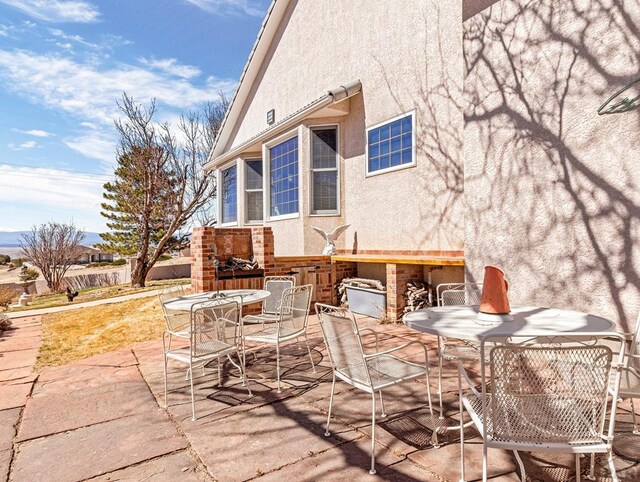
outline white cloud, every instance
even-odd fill
[[[13,143],[9,143],[8,146],[11,149],[16,151],[30,149],[37,147],[38,147],[38,145],[35,141],[31,140],[33,141],[28,141],[24,142],[21,144],[17,145]]]
[[[52,133],[47,131],[38,129],[24,130],[13,128],[12,131],[36,137],[46,138],[47,137],[55,136],[56,135]]]
[[[60,29],[52,28],[48,29],[49,33],[55,37],[69,41],[63,45],[71,46],[69,42],[74,42],[82,45],[88,47],[95,49],[100,49],[101,47],[100,45],[86,41],[82,36],[78,35],[70,35],[66,33]],[[60,45],[60,43],[57,44]]]
[[[100,132],[90,131],[89,132],[69,138],[64,139],[63,143],[70,148],[86,157],[101,160],[111,165],[115,163],[115,141]]]
[[[197,67],[188,65],[180,64],[175,58],[165,59],[153,59],[140,58],[139,61],[144,65],[167,73],[171,75],[187,79],[197,77],[201,72]]]
[[[78,210],[95,213],[99,212],[102,195],[102,184],[107,181],[106,177],[98,177],[85,174],[78,174],[54,169],[18,167],[0,164],[0,202],[33,202],[38,205],[68,210],[70,214]]]
[[[0,81],[4,81],[7,88],[30,99],[32,102],[63,111],[80,117],[85,121],[96,121],[103,124],[111,124],[113,119],[118,113],[116,101],[120,99],[124,90],[137,101],[145,102],[154,96],[160,104],[179,109],[188,109],[217,98],[220,91],[229,92],[236,86],[234,81],[212,77],[207,78],[202,86],[194,85],[183,78],[177,78],[161,72],[152,72],[139,67],[123,64],[107,67],[95,62],[80,63],[68,58],[50,54],[38,54],[27,51],[0,51]]]
[[[186,0],[187,2],[192,4],[205,11],[220,15],[225,15],[243,13],[252,16],[263,16],[266,11],[262,3],[256,0]]]
[[[43,21],[52,22],[71,22],[88,23],[97,21],[100,14],[96,7],[90,3],[82,0],[0,0],[0,2],[14,7],[22,11],[32,17]]]

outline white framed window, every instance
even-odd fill
[[[263,164],[262,159],[245,159],[245,222],[248,224],[257,224],[262,223],[263,219]]]
[[[339,192],[340,188],[339,179],[339,160],[338,153],[339,139],[337,124],[327,126],[313,126],[310,130],[310,214],[315,215],[339,215]]]
[[[219,200],[218,204],[220,215],[218,223],[222,224],[237,224],[238,218],[238,198],[237,194],[238,190],[238,181],[237,164],[235,163],[219,171],[218,185],[219,189]]]
[[[374,175],[408,167],[415,166],[416,162],[415,155],[415,118],[414,111],[412,111],[371,127],[367,129],[366,149],[367,175]]]
[[[267,197],[268,203],[265,212],[269,220],[275,220],[299,217],[300,208],[299,197],[299,159],[298,152],[299,138],[297,130],[296,133],[283,136],[265,145],[265,156],[267,160],[264,184],[267,190]]]

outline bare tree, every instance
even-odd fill
[[[36,227],[34,226],[30,232],[22,234],[20,242],[23,257],[27,258],[32,264],[39,268],[50,290],[54,292],[61,292],[63,288],[63,278],[70,266],[74,265],[82,250],[81,244],[85,237],[84,231],[77,229],[73,223],[69,224],[50,222]]]
[[[147,107],[137,103],[125,93],[119,106],[124,116],[114,122],[119,133],[118,166],[115,171],[115,181],[105,184],[103,216],[107,218],[110,232],[101,235],[105,242],[100,247],[109,251],[135,256],[136,262],[132,272],[132,286],[144,286],[149,271],[163,254],[186,246],[190,229],[195,219],[204,224],[211,223],[213,215],[212,201],[215,190],[213,179],[202,170],[211,149],[228,103],[222,96],[220,102],[207,104],[201,112],[191,112],[181,116],[175,130],[168,124],[157,125],[153,120],[155,112],[155,100]]]

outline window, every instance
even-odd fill
[[[245,195],[246,217],[246,222],[249,223],[261,222],[263,219],[263,174],[262,159],[256,160],[245,160],[246,169],[245,180]]]
[[[337,127],[320,127],[311,129],[311,214],[338,214],[338,182]]]
[[[230,223],[237,222],[237,166],[235,165],[221,171],[221,200],[221,223]]]
[[[367,136],[367,174],[395,169],[402,166],[414,164],[413,133],[414,129],[413,122],[413,113],[394,119],[389,122],[368,129]]]
[[[274,217],[298,213],[298,138],[296,136],[269,149],[270,175],[270,216]]]

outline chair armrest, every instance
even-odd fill
[[[473,392],[476,397],[481,398],[483,394],[479,392],[475,386],[474,382],[470,379],[468,374],[461,359],[457,360],[459,379],[460,385],[459,389],[461,394],[463,389],[462,384],[462,378],[464,378],[468,388]]]
[[[379,346],[378,339],[379,341],[378,333],[377,331],[371,328],[363,328],[358,330],[361,335],[364,332],[370,332],[374,334],[375,340],[376,352],[378,352]]]
[[[421,347],[424,351],[425,361],[425,366],[428,371],[428,350],[425,344],[417,341],[412,341],[402,345],[386,350],[377,352],[373,354],[363,356],[366,359],[375,357],[380,355],[389,354],[403,349],[409,346],[413,345],[417,345]]]

